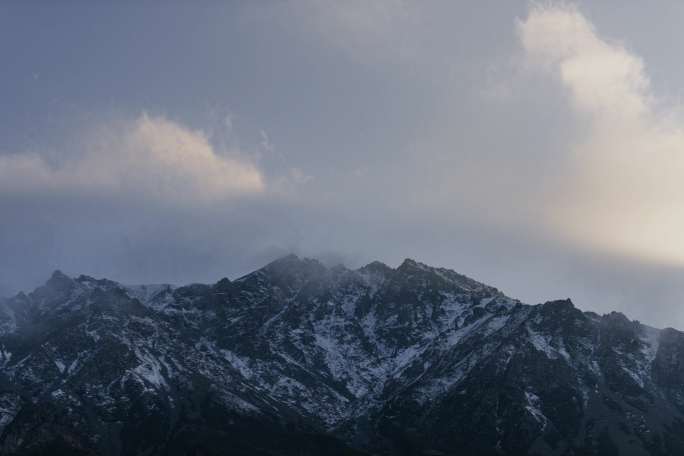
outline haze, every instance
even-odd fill
[[[405,257],[455,269],[529,303],[569,297],[581,308],[605,313],[616,309],[651,325],[684,328],[684,240],[684,134],[681,100],[684,3],[666,2],[653,9],[641,2],[589,3],[508,1],[448,2],[361,1],[335,2],[305,0],[192,5],[115,4],[72,2],[52,5],[0,4],[0,218],[0,296],[28,290],[44,281],[54,269],[134,283],[184,283],[238,276],[289,252],[355,267],[376,259],[395,266]]]

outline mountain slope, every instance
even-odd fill
[[[0,454],[13,454],[317,454],[579,454],[684,454],[684,334],[672,329],[655,330],[616,313],[602,316],[576,309],[569,300],[529,306],[507,297],[496,289],[449,270],[406,260],[395,270],[377,261],[357,270],[326,267],[316,261],[290,255],[234,281],[223,279],[212,285],[130,287],[84,276],[72,279],[57,271],[44,286],[0,303]]]

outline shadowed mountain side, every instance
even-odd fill
[[[528,306],[464,275],[407,259],[396,270],[376,261],[355,271],[289,255],[237,280],[222,279],[215,284],[126,286],[85,276],[70,278],[57,270],[42,288],[0,302],[0,453],[11,455],[40,454],[256,454],[273,455],[332,454],[620,454],[684,454],[684,334],[673,329],[656,330],[615,313],[602,316],[576,309],[568,299]]]

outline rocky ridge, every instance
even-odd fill
[[[615,313],[601,316],[576,309],[568,299],[531,306],[505,296],[501,291],[447,269],[435,268],[407,259],[396,270],[376,261],[356,271],[290,255],[236,280],[223,279],[214,284],[129,286],[85,276],[72,278],[56,271],[43,287],[0,302],[0,454],[102,454],[111,455],[202,454],[558,454],[684,454],[684,334],[673,329],[656,330]]]

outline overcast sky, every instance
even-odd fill
[[[652,8],[642,2],[414,1],[298,1],[157,4],[150,2],[0,3],[0,296],[33,288],[55,269],[133,283],[214,281],[225,276],[234,278],[288,252],[355,267],[376,259],[395,266],[405,257],[455,269],[530,303],[569,296],[580,308],[602,312],[617,310],[649,324],[684,328],[684,162],[683,85],[684,4],[673,0]]]

